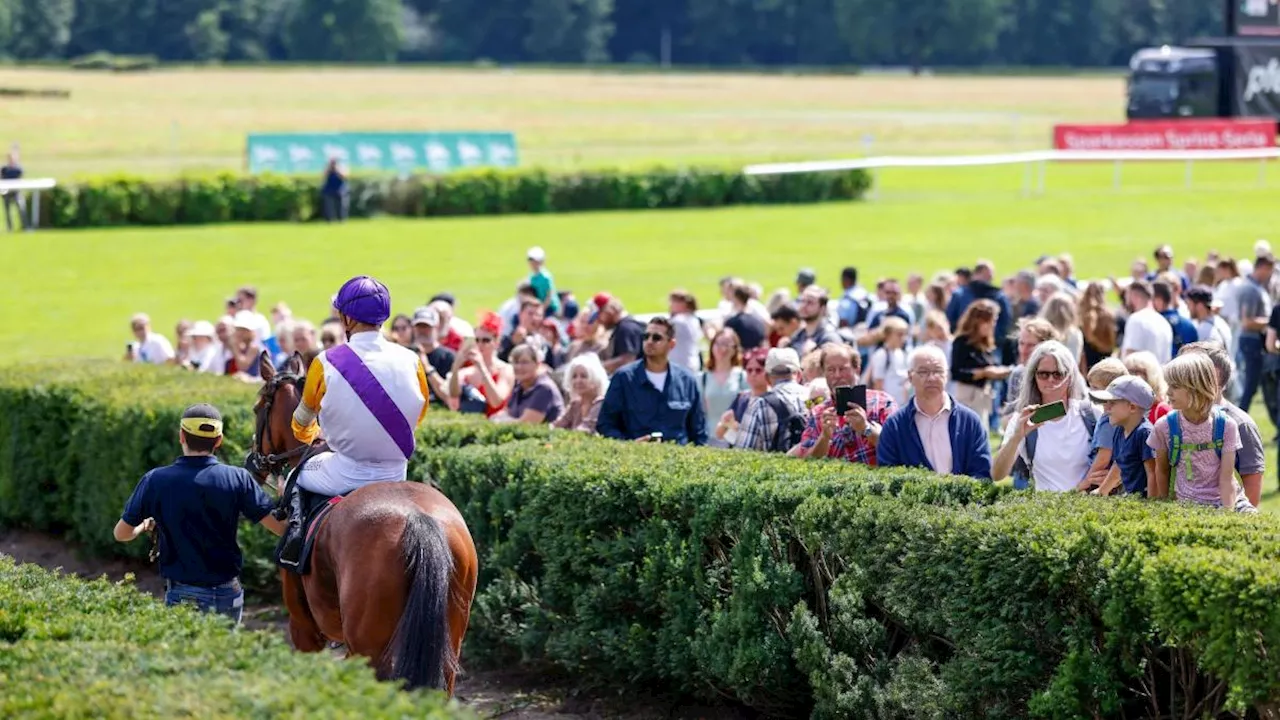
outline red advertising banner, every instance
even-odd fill
[[[1276,125],[1275,120],[1213,120],[1136,121],[1125,124],[1099,125],[1054,125],[1054,149],[1084,151],[1146,151],[1252,149],[1276,147]]]

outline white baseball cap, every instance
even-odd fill
[[[539,246],[534,246],[529,249],[527,253],[527,259],[539,262],[545,262],[545,251]]]
[[[246,310],[241,310],[236,313],[233,319],[234,327],[238,329],[253,330],[257,330],[257,325],[254,321],[253,313]]]
[[[202,337],[211,338],[215,337],[215,330],[213,326],[210,322],[203,320],[195,322],[186,334],[190,337]]]

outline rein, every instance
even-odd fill
[[[311,445],[302,445],[281,453],[268,454],[262,451],[266,445],[266,436],[270,430],[269,421],[273,407],[275,395],[281,384],[287,382],[293,384],[300,392],[306,377],[296,374],[286,373],[275,376],[263,389],[264,404],[257,414],[253,447],[246,460],[246,467],[251,470],[260,470],[269,475],[282,475],[290,459],[303,455],[310,449]]]
[[[268,475],[285,478],[284,484],[278,488],[279,499],[272,515],[280,521],[287,517],[286,499],[306,461],[314,455],[327,449],[327,444],[323,440],[306,445],[301,445],[285,452],[267,454],[263,451],[266,445],[266,437],[270,429],[269,421],[273,407],[275,395],[282,383],[291,383],[301,392],[306,376],[290,373],[284,373],[275,376],[262,390],[265,400],[256,417],[256,426],[252,450],[246,459],[245,467],[252,472],[264,472]],[[302,456],[288,473],[290,460]]]

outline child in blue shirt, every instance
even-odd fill
[[[1117,378],[1103,391],[1096,391],[1090,394],[1095,400],[1102,401],[1115,432],[1111,446],[1113,465],[1101,487],[1091,492],[1095,494],[1108,494],[1122,484],[1124,494],[1146,496],[1156,470],[1155,452],[1146,444],[1153,427],[1146,417],[1155,400],[1154,393],[1148,384],[1138,376],[1128,375]]]
[[[1107,414],[1101,412],[1092,439],[1090,450],[1095,458],[1085,478],[1077,487],[1077,491],[1089,491],[1101,486],[1112,468],[1112,442],[1115,432]],[[1097,363],[1089,370],[1086,380],[1091,391],[1104,391],[1115,378],[1129,374],[1123,362],[1116,358],[1105,358]]]

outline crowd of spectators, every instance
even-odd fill
[[[987,260],[936,275],[878,279],[873,288],[861,286],[857,268],[844,267],[834,294],[807,268],[797,273],[794,288],[780,288],[765,298],[762,286],[732,276],[722,279],[711,308],[683,287],[669,293],[667,312],[637,318],[618,297],[601,291],[581,303],[572,291],[558,290],[542,248],[530,248],[515,294],[495,311],[479,312],[474,325],[464,320],[453,295],[441,291],[409,315],[397,315],[387,323],[387,339],[418,351],[427,369],[432,403],[499,422],[543,423],[625,441],[705,445],[883,466],[908,466],[990,480],[1012,478],[1015,485],[1044,491],[1165,497],[1252,513],[1260,501],[1264,456],[1261,433],[1247,412],[1259,392],[1275,426],[1280,398],[1280,281],[1268,243],[1260,240],[1247,261],[1210,254],[1175,267],[1173,249],[1165,245],[1133,263],[1127,277],[1080,281],[1070,255],[1045,256],[1000,278]],[[218,321],[179,322],[175,344],[153,330],[146,314],[134,316],[126,358],[257,381],[257,358],[264,350],[280,364],[297,351],[306,361],[345,338],[335,315],[314,326],[278,302],[268,319],[257,310],[257,290],[245,286],[229,299]]]

